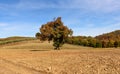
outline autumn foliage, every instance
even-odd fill
[[[120,30],[117,30],[115,31],[101,35],[94,37],[87,36],[89,37],[85,36],[77,36],[69,37],[66,41],[66,43],[78,45],[91,47],[100,48],[106,48],[117,47],[115,48],[120,47]]]
[[[36,38],[41,40],[42,41],[48,40],[49,42],[52,41],[53,41],[53,45],[55,48],[56,49],[60,49],[61,46],[65,43],[77,45],[92,47],[99,48],[103,48],[120,47],[120,30],[117,30],[109,33],[103,34],[95,37],[87,36],[89,37],[85,36],[71,36],[73,33],[73,31],[66,26],[65,27],[62,21],[61,22],[61,17],[57,17],[59,18],[52,20],[54,21],[48,22],[45,24],[43,24],[40,28],[40,32],[36,33]]]
[[[64,26],[63,22],[61,21],[61,17],[59,17],[53,21],[47,23],[42,25],[40,28],[40,32],[36,33],[36,38],[37,38],[43,41],[48,40],[49,41],[53,41],[53,45],[55,48],[56,49],[60,49],[61,46],[65,43],[65,39],[67,39],[69,35],[70,36],[71,36],[73,32],[72,31],[70,28],[69,30],[67,26]]]

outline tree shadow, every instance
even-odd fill
[[[29,50],[33,52],[44,51],[51,51],[49,50]]]

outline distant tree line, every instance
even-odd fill
[[[89,37],[83,36],[76,36],[70,37],[66,39],[66,43],[77,45],[85,46],[99,48],[106,48],[117,47],[115,48],[120,47],[120,30],[119,30],[109,33],[97,36],[96,37],[92,37],[88,36]]]
[[[53,45],[55,48],[53,49],[58,50],[59,50],[61,46],[65,43],[67,43],[77,45],[86,46],[98,48],[102,48],[117,47],[115,48],[120,47],[120,30],[118,30],[108,33],[94,37],[88,36],[89,37],[83,36],[72,36],[73,32],[71,28],[70,30],[67,26],[65,26],[61,19],[61,17],[59,17],[57,18],[52,21],[48,22],[45,24],[41,25],[40,29],[39,27],[39,32],[35,34],[36,38],[42,41],[48,40],[49,42],[52,41],[53,41]]]

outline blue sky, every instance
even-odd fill
[[[75,35],[94,36],[109,32],[120,29],[120,0],[0,0],[0,38],[12,36],[30,36],[34,37],[35,33],[38,32],[41,25],[46,23],[47,22],[52,21],[54,17],[62,17],[62,21],[63,21],[65,25],[72,29],[74,32],[73,36],[74,35]]]

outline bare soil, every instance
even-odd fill
[[[62,48],[61,50],[53,50],[52,43],[49,44],[48,42],[43,43],[39,43],[39,41],[27,41],[29,42],[24,43],[5,46],[0,47],[0,74],[120,74],[120,48],[103,48],[105,49],[99,48],[90,48],[86,47],[76,46],[65,44]]]

